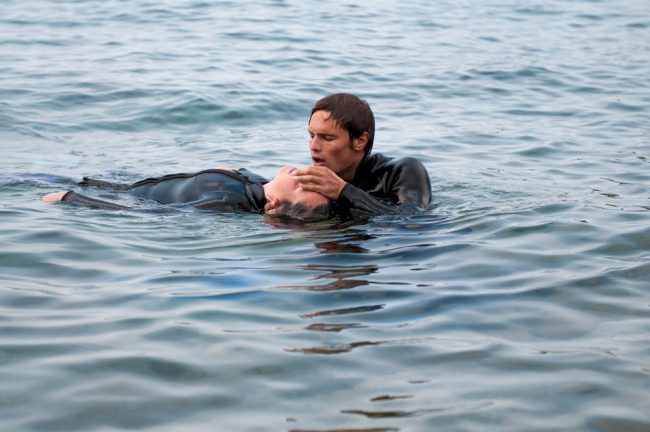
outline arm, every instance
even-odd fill
[[[373,215],[390,214],[394,214],[399,212],[399,207],[381,201],[375,198],[367,192],[349,183],[346,183],[339,196],[338,203],[342,208],[357,212]]]
[[[48,194],[43,197],[41,201],[48,202],[73,202],[82,204],[92,208],[115,210],[119,210],[128,209],[128,207],[122,206],[117,204],[78,194],[72,191],[68,191],[66,192],[60,192]]]
[[[422,163],[414,158],[397,159],[368,172],[368,179],[362,179],[358,186],[346,182],[326,167],[312,167],[298,170],[297,175],[299,181],[306,190],[313,190],[339,202],[343,208],[371,214],[391,214],[409,211],[428,209],[431,201],[431,187],[428,174]]]

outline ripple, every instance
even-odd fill
[[[371,427],[369,428],[356,428],[334,429],[289,429],[289,432],[397,432],[401,429],[389,427]]]
[[[436,2],[361,4],[275,2],[58,2],[4,2],[1,23],[0,141],[3,152],[0,210],[0,363],[3,367],[0,410],[1,430],[213,430],[378,431],[487,429],[499,418],[510,419],[499,430],[528,430],[647,429],[647,376],[649,207],[647,119],[647,7],[644,1],[545,2],[541,4]],[[377,121],[376,152],[421,158],[431,176],[436,205],[426,214],[305,225],[274,223],[257,215],[216,214],[180,209],[172,214],[101,211],[39,202],[39,198],[85,175],[122,180],[223,166],[244,166],[271,178],[280,165],[309,165],[307,121],[313,101],[334,90],[360,94],[372,105]]]
[[[341,413],[346,414],[361,415],[370,418],[386,418],[415,417],[436,414],[445,414],[451,412],[459,412],[480,410],[492,406],[494,402],[484,402],[486,403],[470,404],[470,405],[436,408],[423,409],[406,411],[379,411],[357,410],[342,410]]]

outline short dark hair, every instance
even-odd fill
[[[273,215],[306,221],[312,221],[328,219],[332,216],[332,208],[331,201],[314,206],[308,206],[301,203],[293,203],[289,201],[282,201],[278,207],[273,213]]]
[[[364,150],[366,155],[370,154],[373,145],[375,132],[375,122],[373,113],[368,102],[354,95],[346,93],[336,93],[327,96],[317,101],[311,111],[310,120],[315,112],[323,110],[329,112],[331,117],[338,125],[349,133],[351,140],[359,138],[364,132],[368,132],[368,140]]]

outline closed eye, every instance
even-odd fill
[[[316,134],[310,130],[309,133],[310,139],[314,139],[314,137],[317,137],[322,140],[329,142],[336,140],[336,135],[328,134],[316,133]]]

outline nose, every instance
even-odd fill
[[[309,147],[312,152],[320,152],[321,150],[321,146],[319,142],[317,137],[314,137],[310,139]]]

